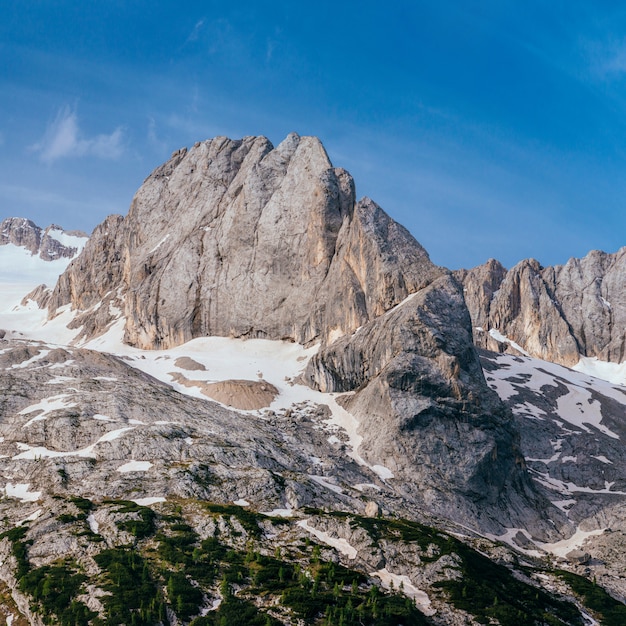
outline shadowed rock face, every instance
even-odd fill
[[[403,491],[422,503],[429,510],[452,519],[479,519],[482,529],[495,531],[502,526],[530,528],[539,537],[551,531],[539,512],[552,508],[545,499],[537,497],[527,475],[517,432],[511,425],[512,417],[486,384],[476,352],[472,346],[470,321],[460,286],[450,275],[444,275],[384,315],[320,351],[309,363],[305,376],[309,384],[325,391],[354,392],[343,398],[343,405],[360,421],[359,434],[364,438],[358,451],[370,463],[381,463],[390,468]],[[552,519],[565,524],[564,517],[551,509]]]
[[[543,268],[535,259],[522,261],[506,273],[497,262],[491,262],[468,271],[461,270],[455,274],[463,282],[467,302],[472,318],[476,346],[495,351],[512,351],[510,345],[499,342],[487,334],[490,329],[495,329],[533,356],[568,366],[576,364],[581,355],[617,363],[623,362],[626,357],[626,295],[623,288],[626,280],[626,247],[614,254],[592,251],[582,259],[570,259],[566,265]]]

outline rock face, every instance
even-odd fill
[[[81,248],[87,235],[80,231],[65,231],[60,227],[53,224],[44,229],[42,229],[30,220],[22,218],[8,218],[0,223],[0,245],[12,244],[16,246],[23,247],[30,251],[32,255],[38,256],[45,260],[50,261],[62,258],[73,258]]]
[[[540,538],[554,533],[544,513],[551,505],[533,491],[508,413],[485,382],[472,341],[470,320],[459,285],[449,272],[432,264],[421,245],[369,198],[355,202],[354,184],[348,172],[333,167],[318,139],[293,135],[274,148],[265,137],[249,137],[239,141],[217,138],[175,153],[170,161],[152,173],[135,196],[127,217],[112,216],[95,230],[84,251],[60,278],[49,304],[50,315],[67,302],[78,312],[73,323],[89,338],[105,330],[121,307],[125,318],[125,342],[140,348],[168,348],[205,335],[292,340],[305,345],[320,342],[322,347],[304,374],[307,384],[324,392],[357,392],[341,401],[359,422],[362,441],[356,452],[368,466],[393,472],[407,497],[437,514],[496,532],[511,526],[529,528]],[[551,523],[560,522],[559,511],[554,509]],[[176,379],[182,384],[194,384],[181,375]]]
[[[395,305],[442,274],[411,235],[368,198],[356,203],[352,178],[346,171],[333,167],[318,139],[291,134],[275,149],[265,137],[249,137],[239,141],[217,138],[180,151],[150,175],[133,200],[128,217],[112,217],[95,230],[83,254],[68,269],[55,289],[49,309],[52,316],[60,305],[69,303],[82,312],[115,294],[123,296],[127,343],[145,348],[171,347],[199,336],[211,335],[289,339],[305,344],[347,334]],[[107,319],[87,320],[88,315],[80,319],[93,334],[106,327]]]
[[[126,217],[109,216],[59,280],[53,293],[35,289],[29,298],[49,302],[49,317],[70,303],[79,334],[72,345],[58,346],[60,318],[35,327],[17,308],[0,340],[0,612],[18,611],[32,624],[40,624],[48,594],[25,587],[50,565],[79,572],[84,583],[77,598],[102,618],[117,599],[121,578],[106,570],[113,556],[138,567],[136,580],[165,586],[123,623],[180,623],[249,598],[273,620],[295,625],[300,616],[279,607],[291,597],[286,586],[310,591],[307,568],[298,580],[282,557],[295,559],[300,573],[310,551],[318,571],[332,570],[331,585],[316,592],[346,591],[330,561],[346,564],[408,596],[426,616],[414,622],[445,626],[517,617],[520,623],[545,622],[547,605],[555,623],[582,624],[578,610],[547,600],[545,589],[570,595],[572,590],[541,566],[535,577],[530,566],[543,548],[558,555],[563,538],[579,530],[567,546],[592,555],[586,566],[621,599],[624,595],[623,573],[625,393],[618,387],[599,389],[587,376],[529,358],[483,352],[482,365],[473,341],[572,360],[584,348],[619,360],[623,299],[619,290],[622,256],[596,254],[560,268],[544,268],[532,260],[508,272],[498,262],[454,274],[432,264],[423,248],[369,198],[357,202],[349,173],[333,167],[318,140],[291,135],[275,149],[266,138],[214,139],[178,152],[144,182]],[[243,568],[232,597],[217,581],[233,560]],[[36,245],[35,229],[6,227],[6,239]],[[522,573],[513,554],[486,539],[492,534],[526,552]],[[272,568],[273,597],[258,587],[266,564]],[[198,597],[190,608],[174,593],[179,582]],[[120,345],[117,331],[124,324],[125,340],[138,348],[169,348],[157,353]],[[452,606],[479,582],[475,602]],[[285,342],[238,341],[224,337],[289,339]],[[486,554],[510,564],[495,569]],[[158,615],[145,611],[162,598]],[[470,552],[466,541],[476,543],[481,554]],[[116,321],[115,331],[98,339]],[[359,584],[350,593],[365,596]]]
[[[624,446],[626,439],[626,391],[623,386],[601,381],[559,365],[532,358],[483,351],[481,355],[481,362],[488,384],[497,391],[512,411],[521,436],[520,445],[528,467],[539,489],[565,512],[570,520],[578,526],[585,523],[590,528],[597,527],[592,517],[602,514],[607,516],[613,508],[623,510],[626,493],[626,454]],[[603,521],[604,527],[617,523]]]
[[[484,264],[470,270],[459,270],[453,273],[463,285],[464,296],[466,304],[471,315],[474,340],[478,345],[484,338],[484,329],[489,327],[489,315],[491,303],[508,271],[495,259],[490,259]]]
[[[530,355],[568,366],[576,365],[581,355],[615,363],[622,363],[626,357],[626,295],[623,288],[626,278],[626,247],[613,254],[593,251],[582,259],[570,259],[566,265],[543,268],[535,259],[522,261],[506,273],[498,262],[493,261],[468,271],[462,270],[455,274],[463,282],[467,304],[473,321],[475,342],[480,347],[495,351],[515,351],[510,342],[514,342]]]
[[[227,502],[247,497],[262,510],[280,509],[289,498],[295,506],[310,505],[361,509],[361,500],[331,491],[310,480],[312,458],[321,458],[331,474],[348,484],[368,483],[378,479],[366,468],[360,468],[327,442],[327,435],[314,420],[315,413],[312,407],[302,407],[292,418],[252,416],[230,410],[213,402],[192,398],[177,392],[112,355],[75,348],[62,348],[31,342],[0,340],[0,390],[1,434],[0,489],[9,494],[6,485],[29,485],[24,494],[15,497],[32,502],[61,492],[90,498],[103,496],[112,497],[188,497]]]
[[[391,470],[404,491],[431,511],[451,519],[480,519],[482,529],[496,529],[500,525],[529,528],[538,536],[547,531],[536,512],[550,508],[546,500],[537,497],[527,475],[516,432],[511,426],[511,415],[487,387],[477,355],[472,346],[470,321],[459,284],[449,275],[445,275],[382,316],[366,325],[351,336],[345,336],[321,351],[309,362],[306,375],[310,384],[326,391],[354,393],[343,398],[343,404],[360,422],[359,434],[363,438],[358,452],[370,463],[380,462]],[[560,516],[551,510],[552,519],[558,521]]]

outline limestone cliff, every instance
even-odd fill
[[[64,258],[72,258],[79,252],[83,245],[87,235],[81,231],[65,231],[59,226],[53,224],[43,229],[30,220],[23,218],[7,218],[0,223],[0,245],[12,244],[16,246],[26,248],[32,254],[48,261]]]
[[[470,320],[459,284],[449,275],[445,275],[382,316],[320,351],[309,363],[306,374],[309,384],[324,391],[354,392],[343,397],[343,404],[360,422],[359,433],[363,439],[358,451],[370,463],[381,463],[390,468],[405,494],[422,503],[426,509],[451,519],[480,519],[481,529],[495,529],[500,525],[529,528],[537,536],[545,536],[548,526],[537,513],[549,509],[553,522],[565,521],[544,499],[537,496],[526,472],[517,432],[511,426],[512,417],[487,385],[472,341]]]
[[[116,294],[124,299],[127,343],[146,348],[170,347],[203,335],[289,339],[305,344],[347,334],[398,303],[442,274],[411,235],[368,198],[355,203],[354,181],[346,171],[333,167],[319,139],[291,134],[275,149],[265,137],[249,137],[236,141],[220,137],[197,144],[190,150],[181,150],[149,176],[135,196],[126,218],[111,218],[95,231],[83,255],[70,266],[55,289],[50,305],[51,316],[63,303],[81,311],[87,334],[99,332],[109,321],[101,311],[97,322],[87,310],[102,299]]]
[[[496,351],[515,351],[510,342],[514,342],[530,355],[568,366],[576,365],[581,355],[620,364],[626,357],[626,298],[623,287],[626,277],[626,247],[613,254],[593,251],[582,259],[571,259],[564,265],[544,268],[535,260],[523,260],[506,273],[498,263],[492,261],[471,270],[456,272],[456,276],[463,282],[467,304],[472,317],[475,341],[478,346]]]
[[[398,491],[424,509],[484,530],[499,532],[505,527],[525,527],[541,538],[551,535],[564,516],[536,494],[525,470],[511,416],[485,382],[472,340],[471,324],[459,284],[448,271],[434,265],[417,241],[370,199],[355,200],[354,182],[348,173],[333,166],[318,139],[291,134],[275,149],[265,137],[250,137],[237,141],[219,137],[180,151],[148,177],[136,195],[126,217],[111,217],[96,229],[82,255],[72,263],[57,284],[49,305],[50,315],[69,302],[76,313],[73,324],[88,338],[104,331],[122,308],[125,321],[125,342],[141,348],[170,348],[202,335],[286,339],[306,345],[322,344],[304,376],[306,383],[325,392],[356,392],[341,402],[358,421],[361,442],[355,451],[370,467],[383,466],[394,474]]]

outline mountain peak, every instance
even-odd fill
[[[0,223],[0,245],[6,245],[10,244],[27,249],[34,256],[38,256],[44,260],[49,261],[65,258],[71,258],[81,251],[87,239],[87,235],[80,231],[66,231],[60,226],[53,224],[43,229],[27,218],[12,217],[4,220]]]
[[[97,228],[82,258],[68,269],[51,302],[51,315],[60,306],[71,302],[75,309],[89,309],[109,293],[123,293],[127,342],[143,348],[168,347],[205,335],[286,339],[306,344],[327,340],[331,333],[348,334],[430,282],[443,271],[432,264],[422,247],[368,198],[356,203],[353,178],[344,170],[333,166],[319,138],[291,134],[275,148],[266,137],[246,137],[236,140],[220,137],[197,143],[189,150],[177,151],[168,162],[156,169],[146,180],[133,199],[128,215],[116,227],[115,240]],[[84,284],[96,257],[101,260],[106,248],[109,266],[96,291]],[[93,298],[85,299],[84,294],[93,291]]]

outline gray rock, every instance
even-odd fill
[[[493,328],[520,346],[532,356],[569,366],[576,364],[581,355],[621,364],[626,357],[626,297],[623,292],[626,279],[626,247],[613,254],[593,251],[582,259],[571,259],[564,265],[544,268],[535,260],[522,261],[504,275],[502,267],[493,261],[469,271],[461,270],[455,274],[463,283],[478,346],[489,350],[515,352],[510,343],[499,342],[487,333]]]
[[[591,558],[590,554],[581,550],[572,550],[566,554],[566,558],[572,563],[579,565],[583,565],[589,562]]]
[[[379,504],[374,501],[367,501],[364,512],[366,517],[377,517],[381,514],[381,510]]]
[[[81,231],[65,231],[59,226],[53,224],[43,230],[32,221],[24,218],[8,218],[0,223],[0,245],[11,244],[28,249],[32,255],[38,256],[47,261],[55,260],[61,258],[73,258],[78,251],[77,247],[63,245],[54,235],[59,232],[75,236],[87,238],[86,234]]]
[[[359,434],[364,438],[358,451],[369,463],[386,465],[404,493],[421,502],[427,509],[445,517],[470,524],[477,519],[481,528],[499,532],[504,525],[528,528],[538,536],[550,535],[553,530],[547,520],[548,509],[553,521],[565,525],[564,516],[536,493],[527,475],[512,417],[486,385],[477,355],[472,344],[470,321],[459,285],[451,276],[446,274],[389,312],[366,325],[352,335],[339,339],[311,359],[305,375],[310,384],[324,391],[353,392],[341,402],[360,422]]]
[[[98,303],[121,297],[126,318],[126,342],[144,348],[170,347],[203,335],[290,339],[304,344],[331,339],[352,331],[403,300],[410,293],[428,284],[441,273],[415,239],[368,198],[355,204],[353,180],[346,171],[333,167],[318,139],[291,134],[275,150],[265,137],[248,137],[239,141],[217,138],[175,153],[170,161],[153,172],[135,196],[127,218],[112,217],[96,229],[84,251],[59,280],[48,307],[52,317],[60,306],[69,303],[80,313],[75,323],[87,338],[98,334],[112,321],[107,305],[90,312]]]

